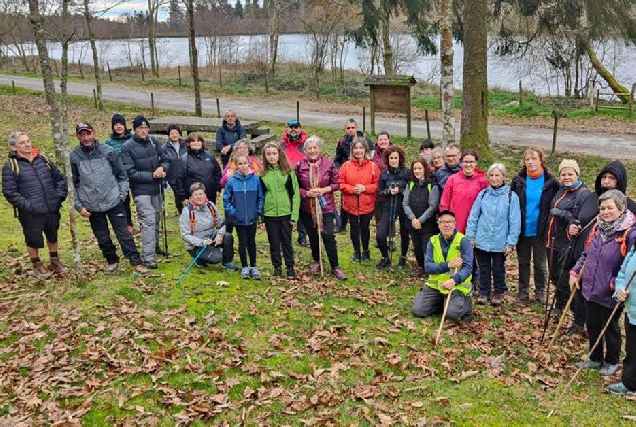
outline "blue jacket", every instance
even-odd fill
[[[628,288],[629,292],[628,296],[625,302],[625,309],[628,320],[631,325],[636,325],[636,289],[633,283],[636,277],[636,246],[633,246],[626,256],[616,277],[615,286],[615,290],[613,297],[615,298],[618,291]]]
[[[476,248],[488,252],[504,252],[506,246],[514,248],[517,243],[521,228],[521,215],[518,195],[511,191],[509,186],[505,184],[496,189],[490,186],[480,192],[471,209],[467,224],[466,235],[474,244]]]
[[[224,208],[227,217],[231,218],[231,222],[236,225],[250,225],[256,223],[259,216],[263,215],[264,199],[264,195],[259,177],[252,173],[245,175],[236,172],[228,181],[226,185],[223,197]]]

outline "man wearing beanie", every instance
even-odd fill
[[[181,137],[181,130],[178,125],[174,124],[168,125],[168,142],[160,147],[160,157],[170,162],[170,170],[167,175],[167,181],[173,191],[175,200],[175,205],[180,215],[183,208],[183,206],[177,195],[177,180],[180,170],[181,157],[187,154],[185,139]]]
[[[155,258],[157,244],[159,240],[159,224],[161,205],[160,187],[170,168],[170,161],[161,158],[153,142],[149,137],[149,122],[143,115],[138,115],[133,122],[134,136],[123,145],[121,155],[123,165],[128,175],[140,225],[142,242],[142,258],[145,266],[152,269],[157,269]]]
[[[115,113],[111,119],[112,134],[105,140],[105,144],[111,147],[119,157],[124,143],[132,137],[132,132],[127,127],[125,117],[119,113]],[[128,192],[124,201],[123,202],[127,223],[128,231],[132,233],[133,229],[130,192]]]
[[[583,226],[589,223],[597,214],[596,198],[582,182],[580,176],[580,169],[578,163],[572,159],[565,159],[560,163],[558,179],[560,183],[559,188],[552,200],[550,206],[551,210],[548,219],[548,229],[546,246],[551,254],[548,258],[549,262],[550,280],[555,284],[556,294],[556,304],[551,313],[556,316],[560,316],[569,298],[570,294],[568,267],[572,259],[572,249],[578,235],[581,231]]]

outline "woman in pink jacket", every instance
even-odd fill
[[[459,172],[450,176],[447,181],[441,196],[439,211],[450,210],[455,214],[457,230],[462,233],[465,233],[467,223],[471,208],[480,191],[489,186],[488,181],[483,171],[477,168],[478,155],[476,151],[471,148],[462,152],[461,159],[462,168]]]

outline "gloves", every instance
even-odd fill
[[[563,210],[556,208],[554,208],[550,210],[550,214],[556,217],[563,217],[564,215],[564,214]]]

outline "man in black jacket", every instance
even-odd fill
[[[153,141],[148,137],[149,131],[149,123],[143,115],[138,115],[133,122],[134,136],[126,142],[122,148],[121,157],[124,168],[127,172],[140,224],[142,243],[142,257],[144,264],[147,268],[156,269],[157,265],[155,259],[157,244],[159,240],[159,224],[161,208],[161,200],[160,187],[170,167],[170,162],[160,157]]]
[[[4,196],[17,211],[19,220],[22,227],[28,254],[33,265],[32,275],[39,280],[46,280],[54,273],[63,273],[67,272],[67,267],[61,263],[58,253],[58,231],[60,223],[60,208],[67,195],[68,190],[66,177],[55,165],[38,153],[37,149],[31,145],[29,138],[24,132],[17,131],[12,133],[8,141],[10,146],[9,161],[4,165],[2,175],[2,186]],[[39,258],[39,249],[44,247],[43,233],[46,238],[47,246],[50,256],[50,264],[48,269]]]

